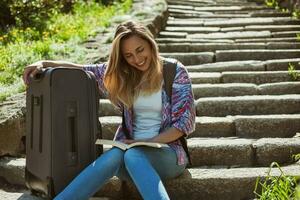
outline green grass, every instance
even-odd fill
[[[100,4],[92,2],[83,2],[75,4],[72,14],[56,14],[48,21],[45,30],[39,31],[34,28],[27,28],[24,30],[17,27],[11,28],[9,32],[0,34],[0,102],[4,100],[10,95],[24,90],[20,83],[23,70],[25,66],[38,60],[45,59],[66,60],[78,63],[83,63],[89,51],[83,47],[82,44],[88,38],[96,35],[96,31],[101,28],[105,28],[109,26],[112,17],[116,15],[121,15],[129,11],[132,4],[132,0],[124,0],[120,3],[116,3],[109,6],[104,6]]]
[[[300,200],[300,185],[297,186],[298,181],[300,177],[289,176],[285,175],[278,163],[274,162],[270,165],[270,167],[267,176],[263,180],[259,177],[257,178],[255,187],[254,192],[256,196],[256,199],[263,200]],[[280,175],[278,176],[273,176],[272,177],[271,172],[274,167],[280,170]],[[295,161],[299,160],[300,158],[300,154],[298,154],[294,156]]]

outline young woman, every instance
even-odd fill
[[[108,63],[93,65],[82,65],[61,61],[40,61],[25,67],[23,78],[25,83],[28,84],[28,75],[34,76],[41,68],[61,66],[79,68],[93,72],[97,80],[100,92],[124,113],[125,125],[131,139],[126,138],[123,125],[119,126],[114,139],[128,144],[138,141],[166,143],[169,147],[160,148],[142,147],[135,147],[125,151],[115,147],[105,152],[78,175],[61,193],[56,196],[55,200],[87,199],[103,186],[114,174],[123,180],[131,180],[136,186],[142,197],[149,200],[170,199],[161,180],[177,177],[184,171],[187,163],[187,156],[178,138],[189,134],[195,130],[195,109],[191,81],[184,66],[175,60],[166,59],[159,56],[158,48],[151,33],[144,26],[128,20],[117,27]],[[162,73],[164,60],[176,63],[176,73],[172,87],[171,100],[166,92]]]

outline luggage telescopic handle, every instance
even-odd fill
[[[72,166],[77,164],[78,156],[78,146],[77,135],[78,137],[77,130],[77,109],[76,102],[69,102],[67,106],[67,138],[68,158],[68,166]]]

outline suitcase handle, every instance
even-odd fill
[[[67,135],[68,161],[68,166],[74,166],[77,164],[78,156],[78,145],[77,136],[78,136],[77,132],[77,109],[76,102],[68,102],[67,109],[67,131]]]

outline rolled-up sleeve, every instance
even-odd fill
[[[192,89],[191,80],[186,69],[182,64],[178,62],[175,76],[172,88],[172,94],[171,98],[172,106],[171,108],[172,114],[171,113],[172,119],[172,127],[174,127],[181,131],[185,134],[188,135],[194,131],[195,129],[195,108],[194,97]]]
[[[105,87],[104,88],[104,83],[103,81],[106,68],[106,64],[102,63],[103,64],[96,64],[84,65],[83,70],[92,72],[95,75],[97,83],[98,83],[98,87],[100,91],[101,94],[105,97],[109,96],[108,95],[108,93]]]

